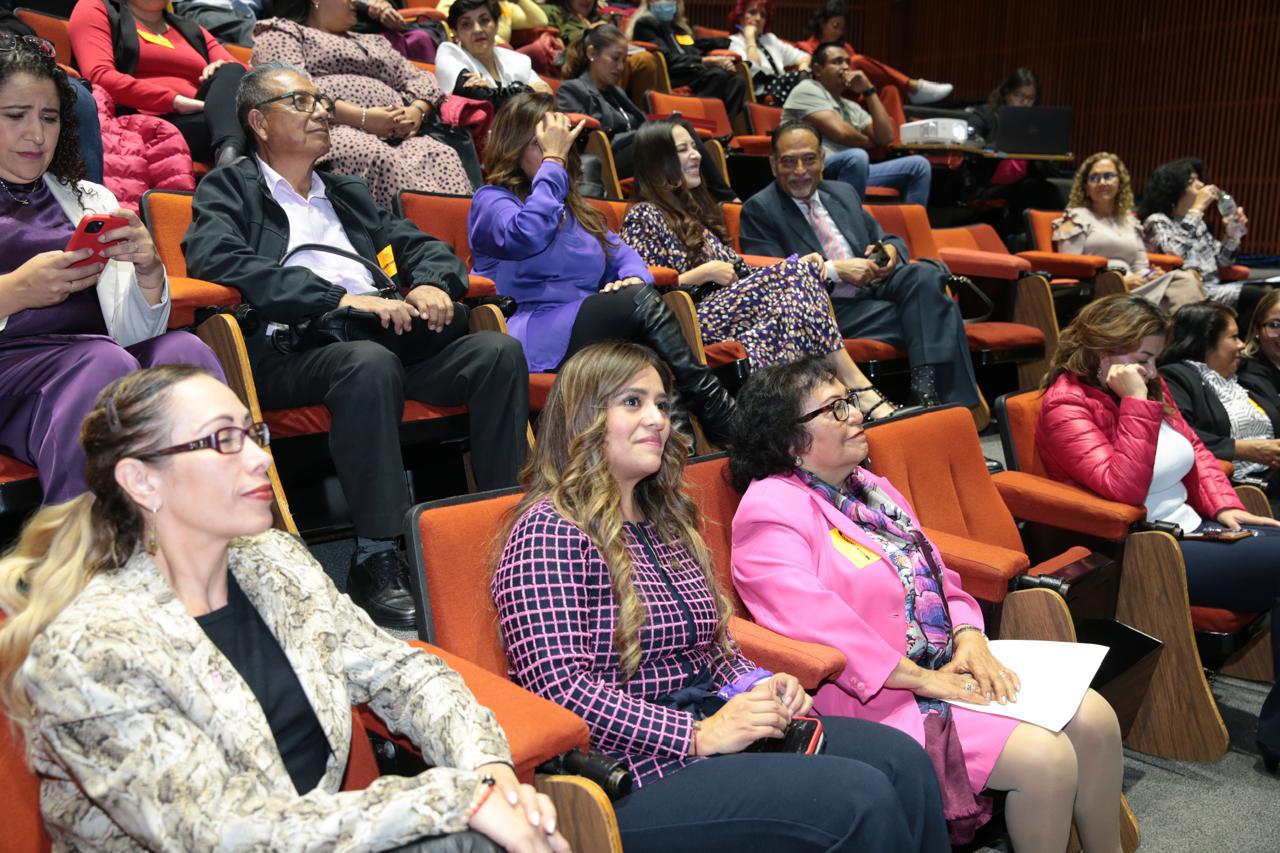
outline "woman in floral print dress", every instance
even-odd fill
[[[753,269],[730,247],[722,215],[702,184],[699,168],[701,158],[691,136],[683,126],[667,121],[646,123],[637,134],[635,203],[623,222],[621,238],[650,265],[677,269],[682,286],[693,288],[702,336],[709,342],[737,340],[746,350],[753,369],[788,362],[810,355],[822,355],[847,387],[862,392],[858,399],[859,409],[870,418],[883,417],[896,409],[870,382],[847,353],[831,306],[820,256],[791,257],[768,268]]]
[[[474,190],[457,152],[446,144],[419,133],[425,118],[446,99],[434,76],[398,54],[382,36],[348,32],[357,19],[349,0],[319,0],[311,4],[295,0],[276,5],[282,16],[258,22],[255,28],[254,65],[278,59],[307,72],[321,92],[336,101],[336,116],[331,129],[332,150],[326,162],[334,172],[365,178],[376,201],[390,209],[401,189],[468,195]]]

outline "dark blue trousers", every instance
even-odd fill
[[[823,717],[827,748],[822,755],[737,754],[716,756],[649,783],[614,804],[626,851],[693,851],[769,851],[773,853],[813,853],[817,851],[876,851],[880,853],[950,850],[936,774],[926,753],[913,739],[897,730],[871,722],[839,717]]]
[[[1277,682],[1268,695],[1259,715],[1258,741],[1274,753],[1280,753],[1280,528],[1251,527],[1258,535],[1249,539],[1228,543],[1180,540],[1186,568],[1190,604],[1248,612],[1271,611],[1271,645],[1276,668]]]

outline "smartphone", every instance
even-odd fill
[[[1244,529],[1234,530],[1227,529],[1211,530],[1183,534],[1182,538],[1186,540],[1194,540],[1224,542],[1232,542],[1256,536],[1256,532]]]
[[[124,240],[118,240],[111,243],[97,243],[98,237],[104,232],[128,226],[129,222],[124,218],[108,214],[90,214],[82,218],[76,230],[65,247],[65,251],[71,252],[87,248],[95,249],[95,254],[70,266],[79,267],[97,262],[106,263],[109,259],[102,255],[103,250]]]
[[[762,738],[747,746],[743,751],[757,753],[808,754],[821,753],[825,738],[821,721],[813,717],[796,716],[790,721],[781,738]]]
[[[878,241],[871,246],[872,251],[866,258],[880,267],[886,267],[889,263],[890,257],[883,243]]]

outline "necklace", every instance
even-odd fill
[[[29,199],[20,199],[11,191],[9,184],[2,179],[0,179],[0,185],[12,201],[21,206],[27,206],[31,203]],[[29,192],[34,190],[34,186],[30,191]]]

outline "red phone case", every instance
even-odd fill
[[[126,219],[108,214],[91,214],[82,218],[75,232],[67,243],[65,251],[70,252],[88,248],[95,249],[95,253],[89,257],[70,266],[74,268],[97,262],[105,262],[110,259],[102,256],[103,250],[121,241],[110,243],[97,243],[100,234],[129,224]]]

